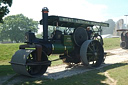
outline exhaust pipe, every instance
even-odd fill
[[[48,41],[48,13],[49,11],[47,7],[44,7],[42,10],[42,16],[43,20],[42,18],[43,22],[43,39],[44,41]]]

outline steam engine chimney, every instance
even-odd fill
[[[43,39],[44,41],[48,41],[48,13],[49,11],[47,7],[45,7],[42,9],[42,13],[43,23]]]

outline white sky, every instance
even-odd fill
[[[122,19],[126,20],[126,16],[125,18],[124,14],[116,16],[115,14],[112,14],[108,12],[110,9],[109,4],[102,4],[92,3],[88,1],[90,0],[13,0],[13,3],[11,8],[10,9],[10,13],[7,15],[14,15],[19,14],[21,13],[27,17],[31,18],[37,21],[41,21],[40,20],[42,17],[41,11],[43,7],[48,7],[49,11],[49,15],[56,15],[68,17],[77,18],[88,20],[95,21],[99,21],[99,22],[108,20],[109,19],[114,19],[112,20],[116,21],[120,19]],[[42,26],[39,31],[40,33],[42,30]],[[106,0],[102,0],[104,1]]]

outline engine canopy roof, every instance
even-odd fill
[[[109,27],[109,24],[108,23],[98,22],[92,21],[81,19],[66,17],[61,16],[57,16],[51,15],[53,16],[48,16],[48,25],[55,26],[67,27],[71,27],[75,28],[80,27],[84,27],[91,26],[89,27],[96,26]]]

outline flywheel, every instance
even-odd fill
[[[73,38],[75,43],[77,46],[81,46],[85,40],[86,41],[88,38],[88,36],[86,31],[85,28],[79,27],[77,28],[76,28],[73,34]]]

